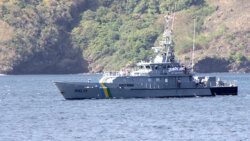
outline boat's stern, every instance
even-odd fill
[[[195,79],[197,85],[210,88],[211,94],[215,96],[216,95],[237,95],[238,93],[238,86],[234,83],[228,83],[221,80],[219,79],[221,78],[216,79],[216,77],[206,76],[204,77],[196,76]]]
[[[231,86],[227,87],[212,87],[210,88],[212,95],[238,95],[238,86]]]

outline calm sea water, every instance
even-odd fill
[[[93,140],[104,141],[133,141],[146,140],[150,141],[183,140],[208,140],[243,141],[250,140],[250,74],[208,74],[218,76],[229,81],[237,80],[239,87],[239,96],[198,97],[193,98],[135,99],[115,99],[93,100],[82,100],[68,101],[64,100],[52,82],[55,81],[85,81],[90,78],[95,82],[101,75],[95,75],[89,76],[82,74],[78,75],[34,75],[0,76],[0,141],[83,141]]]

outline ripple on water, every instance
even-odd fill
[[[129,141],[134,140],[228,140],[250,140],[248,133],[250,130],[250,100],[248,84],[249,79],[241,79],[244,77],[250,77],[250,75],[244,75],[238,74],[233,76],[230,74],[221,74],[221,77],[227,79],[234,78],[239,78],[238,83],[240,86],[238,96],[204,97],[193,98],[145,99],[130,99],[98,100],[86,100],[68,101],[64,100],[56,88],[51,82],[55,80],[60,81],[81,81],[89,77],[85,75],[45,75],[9,76],[1,77],[0,82],[3,87],[0,87],[0,126],[0,140],[53,140],[57,141],[64,140],[73,141],[92,140],[118,140],[125,140]],[[92,80],[97,78],[97,76],[93,76]]]

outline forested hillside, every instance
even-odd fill
[[[174,31],[176,47],[176,53],[183,63],[189,64],[190,60],[190,51],[192,47],[192,34],[193,19],[196,18],[197,23],[196,58],[197,68],[202,70],[203,64],[207,64],[208,59],[206,57],[211,57],[213,62],[225,65],[223,71],[244,69],[242,71],[248,71],[249,41],[249,36],[250,26],[248,22],[250,9],[248,0],[221,0],[217,1],[209,0],[104,0],[0,0],[0,73],[22,74],[37,73],[76,73],[92,71],[97,72],[109,70],[118,70],[121,68],[132,65],[138,61],[148,59],[153,55],[151,47],[156,46],[163,31],[164,15],[174,10],[176,13]],[[237,20],[237,25],[233,22]]]

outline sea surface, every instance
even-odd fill
[[[85,74],[67,75],[0,75],[0,141],[142,141],[183,141],[190,140],[201,141],[205,140],[210,141],[250,141],[250,74],[244,74],[222,73],[218,74],[205,74],[212,76],[218,76],[228,81],[236,80],[239,87],[239,96],[233,96],[202,97],[186,98],[169,98],[121,99],[83,100],[76,100],[70,101],[64,100],[52,81],[70,81],[74,82],[91,80],[96,82],[102,75],[89,75]]]

